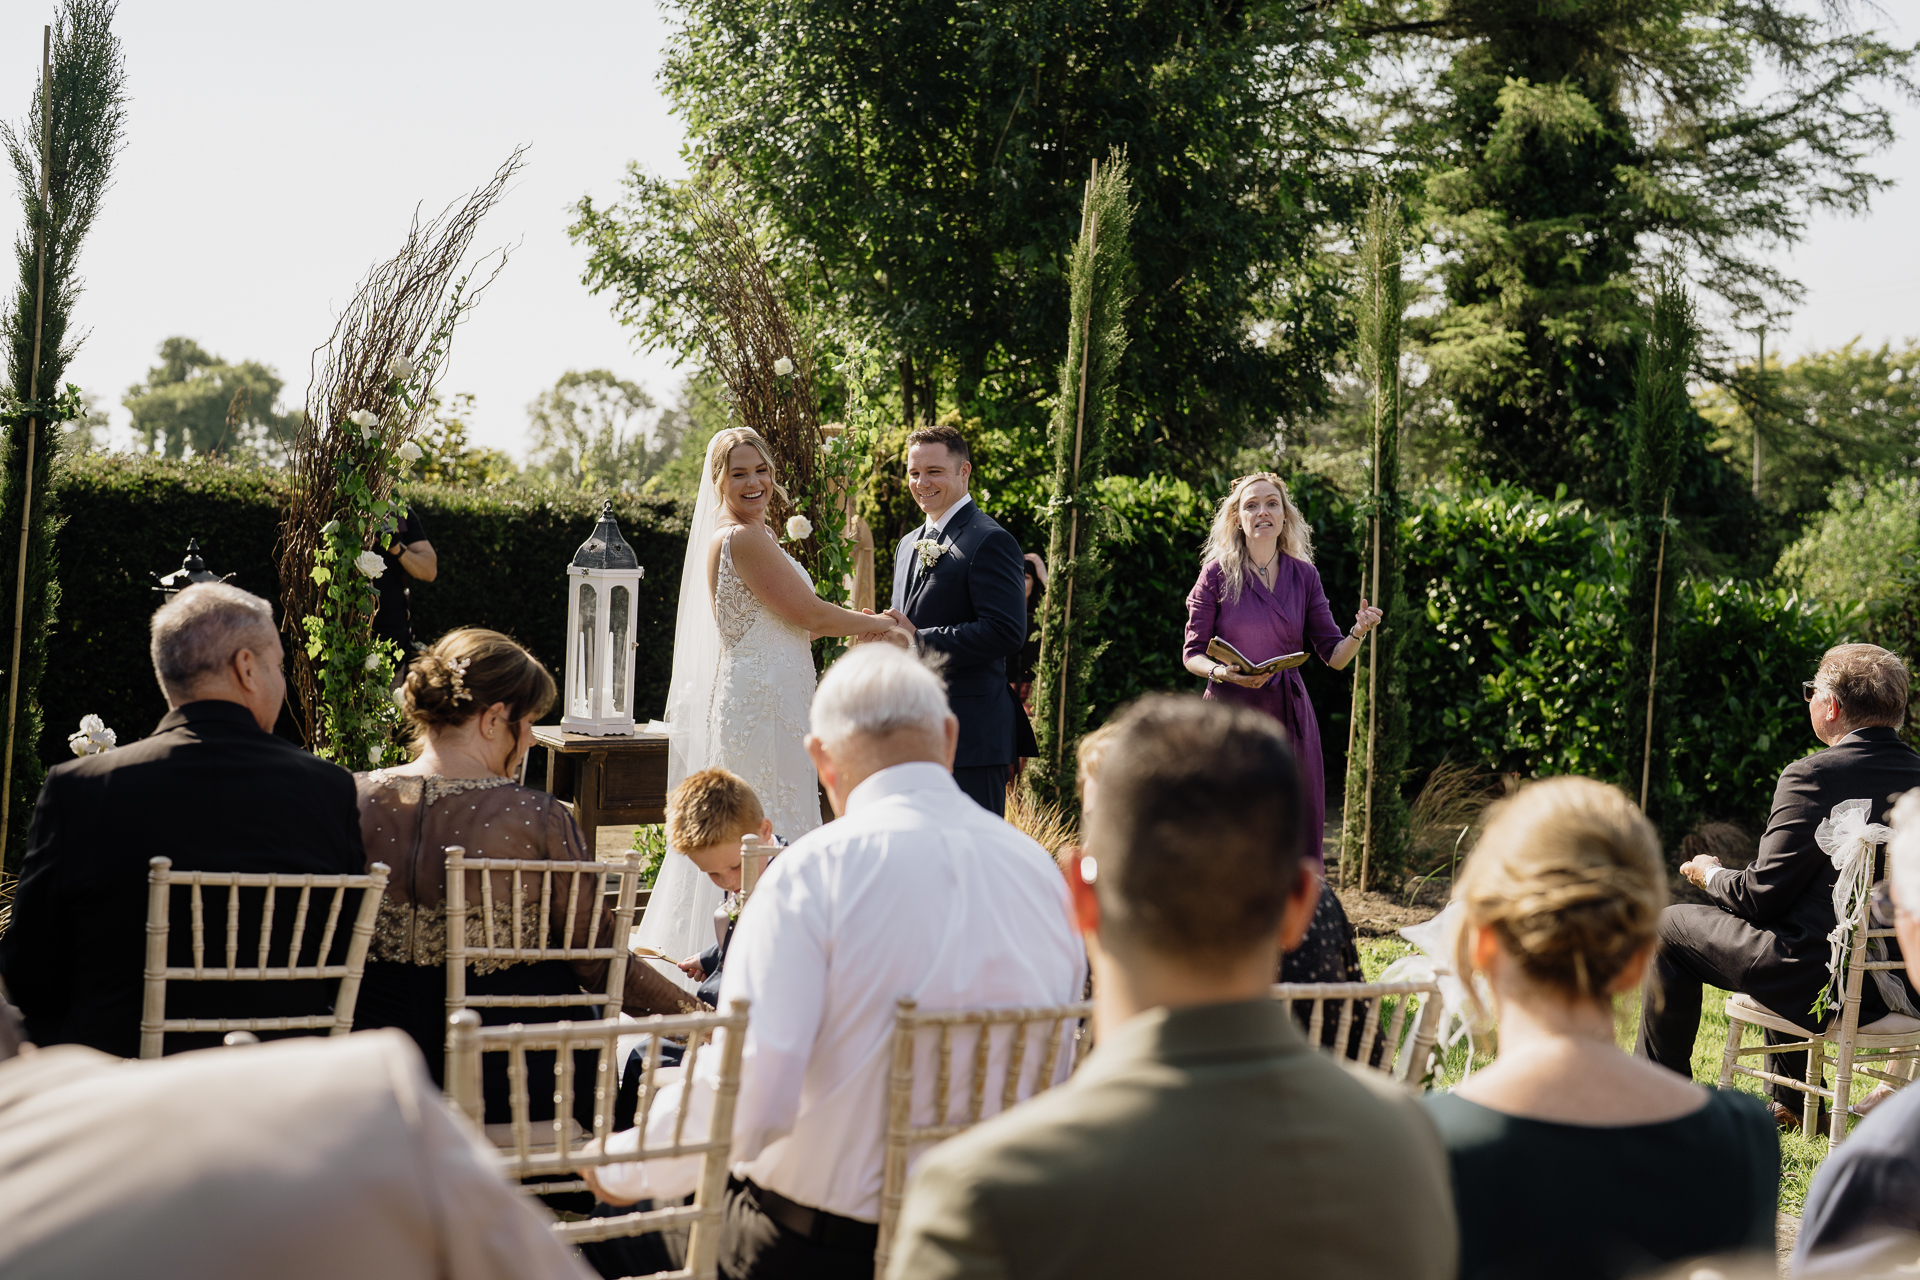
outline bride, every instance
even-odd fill
[[[722,767],[740,776],[755,790],[778,837],[790,842],[820,824],[817,777],[803,745],[815,677],[809,641],[815,637],[878,634],[894,627],[889,617],[840,608],[815,596],[810,575],[780,545],[766,518],[775,500],[789,500],[775,478],[771,448],[755,429],[737,426],[717,433],[709,444],[683,569],[668,706],[669,792],[701,768]],[[694,956],[715,942],[713,920],[725,894],[688,859],[669,849],[639,928],[637,942],[668,956]],[[669,966],[654,966],[686,987],[691,983]]]

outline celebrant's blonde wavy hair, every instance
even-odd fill
[[[1277,546],[1281,552],[1309,564],[1313,563],[1312,530],[1292,500],[1284,480],[1274,473],[1258,472],[1237,479],[1217,509],[1208,543],[1203,555],[1203,564],[1218,562],[1223,572],[1223,588],[1228,602],[1237,601],[1242,591],[1248,562],[1247,543],[1239,518],[1239,506],[1247,490],[1255,483],[1265,481],[1277,488],[1283,507]]]
[[[728,427],[717,434],[709,445],[710,481],[723,508],[725,504],[723,481],[729,468],[729,461],[732,450],[742,445],[750,445],[756,449],[769,465],[774,502],[769,504],[771,510],[787,506],[790,501],[788,494],[778,480],[778,467],[771,445],[752,427]]]

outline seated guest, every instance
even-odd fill
[[[303,1038],[243,1049],[216,1049],[130,1065],[80,1045],[56,1046],[0,1061],[0,1193],[9,1209],[0,1238],[0,1273],[21,1280],[116,1276],[419,1280],[586,1280],[593,1275],[552,1236],[549,1219],[498,1174],[495,1154],[441,1098],[406,1037],[390,1032],[333,1039]],[[12,1011],[0,1003],[0,1047],[18,1041],[4,1030]]]
[[[1830,649],[1805,690],[1812,729],[1826,747],[1787,766],[1779,780],[1770,819],[1754,862],[1743,870],[1726,869],[1713,856],[1698,856],[1679,868],[1714,904],[1667,907],[1659,924],[1660,947],[1650,971],[1637,1053],[1689,1077],[1704,984],[1748,994],[1776,1014],[1817,1033],[1838,1009],[1816,1017],[1811,1010],[1829,980],[1830,934],[1836,923],[1831,899],[1837,871],[1814,837],[1839,803],[1857,798],[1872,801],[1871,821],[1884,822],[1894,796],[1920,785],[1920,756],[1898,739],[1908,701],[1909,673],[1898,656],[1870,644],[1847,644]],[[1801,1122],[1804,1095],[1784,1085],[1773,1085],[1775,1121],[1790,1128]],[[1875,982],[1865,984],[1859,1017],[1863,1027],[1891,1011]],[[1766,1056],[1767,1070],[1796,1080],[1805,1078],[1805,1052]],[[1768,1030],[1768,1043],[1790,1038]]]
[[[1896,1092],[1854,1130],[1820,1168],[1809,1191],[1794,1253],[1793,1272],[1796,1276],[1858,1276],[1896,1273],[1920,1255],[1920,1089],[1909,1087]],[[1891,822],[1895,832],[1888,854],[1892,902],[1877,886],[1874,907],[1877,927],[1894,927],[1904,957],[1920,956],[1920,792],[1909,792],[1896,803]],[[1891,923],[1885,919],[1886,906],[1894,907]]]
[[[1499,1277],[1625,1277],[1686,1258],[1744,1252],[1771,1257],[1779,1178],[1778,1140],[1762,1101],[1745,1094],[1707,1090],[1627,1054],[1615,1044],[1613,997],[1636,989],[1654,951],[1656,926],[1668,895],[1660,847],[1651,825],[1618,789],[1586,778],[1562,777],[1532,784],[1498,807],[1454,890],[1464,909],[1455,972],[1484,974],[1498,1019],[1499,1057],[1452,1091],[1425,1099],[1450,1155],[1459,1224],[1462,1280]]]
[[[719,1250],[725,1278],[871,1276],[883,1169],[884,1113],[896,1000],[909,995],[925,1010],[1058,1005],[1078,998],[1085,970],[1081,949],[1068,926],[1068,902],[1060,873],[1038,845],[964,795],[950,773],[959,731],[938,677],[927,666],[890,645],[854,648],[826,673],[812,702],[807,746],[839,819],[801,837],[771,864],[745,907],[720,990],[722,1008],[739,998],[752,1002],[733,1135],[734,1170]],[[693,1190],[699,1161],[688,1159],[607,1166],[588,1178],[609,1203],[676,1198]],[[718,1055],[702,1055],[686,1131],[702,1134]],[[668,1085],[654,1104],[649,1142],[670,1142],[681,1086]],[[614,1151],[636,1149],[632,1132],[609,1140]]]
[[[150,655],[170,712],[146,739],[51,769],[32,817],[10,927],[0,942],[0,970],[25,1016],[29,1038],[42,1045],[76,1043],[125,1058],[137,1054],[140,1044],[149,858],[168,856],[176,874],[187,871],[344,875],[366,870],[350,774],[271,733],[284,701],[283,651],[270,603],[228,584],[191,585],[152,615]],[[336,983],[168,983],[169,1017],[302,1016],[329,1012]],[[168,958],[173,965],[191,964],[190,937],[176,908]],[[168,1035],[167,1052],[218,1042],[219,1036]],[[259,898],[242,917],[243,937],[257,938]],[[211,891],[209,906],[224,918],[223,891]],[[346,929],[336,939],[344,955]]]
[[[420,1047],[436,1085],[443,1083],[446,1016],[445,848],[459,844],[473,858],[593,862],[594,856],[569,812],[553,797],[514,782],[532,739],[532,724],[551,707],[557,693],[551,675],[525,649],[498,632],[464,628],[449,633],[413,659],[403,686],[403,706],[416,735],[419,755],[408,765],[356,774],[361,830],[368,856],[392,868],[388,888],[380,907],[355,1016],[356,1030],[391,1026],[405,1030]],[[466,990],[474,995],[564,995],[605,989],[608,960],[483,961],[471,965]],[[636,1015],[692,1011],[703,1007],[650,967],[638,961],[627,965],[622,1008]],[[613,924],[596,876],[580,876],[574,946],[587,946],[590,930],[603,947],[613,937]],[[486,1024],[589,1019],[600,1016],[598,1005],[539,1007],[506,1006],[479,1009]],[[505,1055],[489,1055],[482,1064],[488,1120],[507,1119]],[[471,872],[466,890],[469,944],[483,945],[486,937],[478,872]],[[511,873],[494,872],[495,937],[505,939],[512,892]],[[539,881],[527,876],[523,925],[537,923]],[[536,1076],[551,1070],[551,1053],[528,1055]],[[557,902],[549,915],[556,931],[565,927],[565,902]],[[530,1096],[551,1106],[551,1090],[534,1079]],[[555,894],[567,893],[571,876],[555,878]],[[591,1091],[584,1091],[580,1106],[591,1109]]]
[[[720,976],[737,920],[738,908],[733,899],[742,887],[742,839],[754,834],[765,847],[776,839],[758,796],[743,779],[724,769],[712,768],[689,775],[668,798],[665,810],[667,847],[681,852],[729,896],[714,913],[715,945],[677,963],[682,972],[700,984],[696,992],[705,1003],[718,1008]]]
[[[932,1149],[910,1180],[888,1275],[899,1278],[1048,1276],[1058,1278],[1330,1276],[1407,1280],[1453,1276],[1456,1249],[1443,1152],[1413,1096],[1382,1075],[1344,1066],[1310,1048],[1268,990],[1282,949],[1303,936],[1321,889],[1300,858],[1298,777],[1281,727],[1262,712],[1215,702],[1158,695],[1140,701],[1120,715],[1100,761],[1099,804],[1090,812],[1084,847],[1070,855],[1068,886],[1093,967],[1098,1047],[1067,1083]]]

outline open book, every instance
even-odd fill
[[[1265,675],[1287,670],[1303,665],[1309,656],[1304,651],[1281,655],[1256,663],[1245,656],[1230,643],[1217,636],[1209,641],[1206,651],[1207,656],[1234,669],[1242,675]]]

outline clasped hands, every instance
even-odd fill
[[[864,608],[861,612],[870,616],[883,616],[892,620],[894,625],[888,629],[850,637],[849,644],[857,644],[875,641],[886,641],[904,649],[911,649],[916,627],[901,611],[891,608],[878,614],[873,610]]]
[[[1679,869],[1682,876],[1690,882],[1705,889],[1710,870],[1719,868],[1723,865],[1716,856],[1702,854],[1695,857],[1682,864]]]

